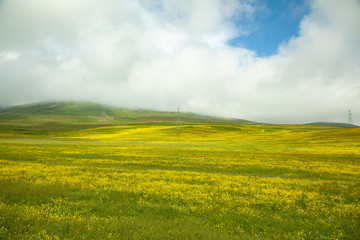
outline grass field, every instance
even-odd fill
[[[182,131],[175,131],[173,126],[162,124],[138,124],[136,125],[109,126],[71,131],[52,131],[39,135],[6,129],[0,133],[0,239],[360,239],[360,128],[349,129],[303,125],[285,125],[279,126],[223,124],[184,124]]]

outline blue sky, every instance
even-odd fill
[[[267,56],[276,54],[278,47],[281,43],[286,42],[291,38],[299,36],[299,24],[305,15],[309,14],[309,6],[308,1],[304,0],[262,0],[256,3],[259,7],[253,19],[247,21],[245,24],[249,25],[248,33],[245,35],[241,35],[232,39],[227,43],[231,46],[247,48],[256,52],[258,56]],[[243,27],[244,23],[243,19],[235,23],[236,25]]]

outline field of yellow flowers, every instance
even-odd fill
[[[184,125],[180,131],[166,124],[143,124],[105,127],[40,135],[17,135],[13,133],[0,133],[0,239],[360,239],[360,128],[352,129],[299,125],[283,125],[279,126],[261,125],[197,124]]]

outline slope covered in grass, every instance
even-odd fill
[[[346,123],[330,122],[315,122],[313,123],[308,123],[308,125],[313,125],[330,126],[336,127],[351,128],[355,128],[359,127],[359,126],[352,124]]]
[[[350,129],[301,125],[272,126],[224,124],[184,124],[181,132],[166,124],[138,124],[134,125],[109,126],[71,131],[55,132],[40,136],[8,135],[0,135],[0,239],[360,239],[360,234],[360,128]]]
[[[150,123],[156,124],[161,123],[175,125],[177,114],[176,112],[165,112],[145,110],[134,110],[123,108],[112,107],[93,103],[83,102],[43,102],[40,103],[24,105],[0,109],[0,130],[16,130],[25,133],[41,133],[88,128],[111,125]],[[190,113],[181,113],[181,119],[183,123],[231,123],[244,124],[252,122],[238,119],[231,119],[212,117]]]

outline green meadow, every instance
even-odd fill
[[[103,107],[95,105],[57,104],[50,103],[43,106],[27,106],[0,113],[0,239],[360,239],[360,128],[343,128],[307,125],[255,125],[245,121],[205,117],[198,115],[184,114],[184,123],[181,130],[176,130],[171,120],[177,119],[175,113],[153,113],[141,110],[135,111]],[[71,108],[77,108],[75,115]]]

